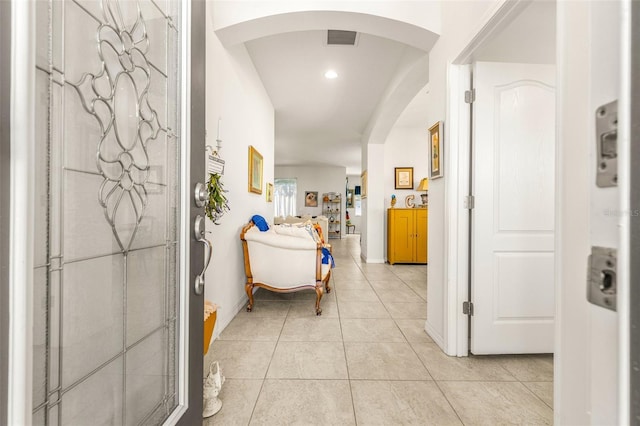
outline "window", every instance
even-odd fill
[[[294,179],[275,179],[274,186],[275,184],[274,193],[275,216],[296,216],[297,179],[293,178]]]

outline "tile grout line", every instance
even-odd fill
[[[554,412],[554,408],[547,403],[539,396],[528,387],[525,383],[527,383],[528,382],[519,381],[529,393],[530,393],[536,398],[543,403],[543,404],[551,409],[552,413]],[[553,382],[551,382],[552,384],[553,386]]]
[[[445,393],[440,386],[439,382],[434,377],[429,369],[426,364],[418,354],[413,346],[409,343],[411,349],[418,358],[418,359],[425,369],[427,373],[431,378],[435,385],[449,405],[463,426],[465,424],[462,419],[460,415],[455,408]]]
[[[277,339],[275,343],[274,349],[264,374],[263,380],[255,402],[251,411],[251,416],[250,414],[248,425],[251,424],[252,419],[253,419],[258,402],[263,391],[269,370],[279,344],[281,335],[287,320],[291,308],[290,303],[292,301],[289,301],[289,305],[287,308],[287,312]]]
[[[456,416],[460,421],[463,426],[465,424],[460,415],[451,402],[444,391],[442,389],[439,382],[437,380],[433,380],[436,386],[451,408],[455,414]]]
[[[545,401],[528,387],[525,383],[529,383],[528,382],[521,380],[513,374],[512,374],[518,381],[520,383],[532,394],[545,405],[551,409],[553,414],[554,410],[554,407],[549,404]],[[552,387],[554,386],[555,380],[555,372],[554,370],[554,375],[550,383],[552,383]],[[548,381],[536,381],[539,383],[544,382],[549,383]],[[530,355],[529,358],[531,358]]]
[[[358,424],[352,385],[351,374],[350,375],[349,365],[346,353],[346,347],[344,339],[344,334],[342,324],[342,318],[340,314],[340,309],[338,301],[338,297],[336,293],[336,308],[338,312],[338,318],[340,326],[342,341],[343,353],[345,362],[345,366],[347,371],[347,377],[351,399],[354,424],[357,426]],[[336,290],[334,284],[334,291],[338,291]],[[352,256],[352,261],[354,261]]]

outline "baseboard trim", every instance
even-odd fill
[[[433,327],[432,327],[428,321],[425,321],[425,330],[426,332],[437,345],[446,353],[446,350],[443,336],[439,333],[437,333]]]
[[[234,313],[223,322],[218,322],[215,327],[213,336],[211,340],[212,342],[216,340],[221,333],[235,317],[241,310],[245,308],[248,302],[248,297],[244,296],[233,308],[230,312]],[[220,318],[220,316],[217,317]]]
[[[365,263],[378,264],[382,264],[386,263],[385,260],[386,259],[369,259],[361,254],[361,259],[364,260]]]

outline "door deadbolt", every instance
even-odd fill
[[[194,200],[197,207],[204,207],[208,198],[208,192],[206,187],[204,183],[199,182],[195,185],[194,194]]]
[[[587,289],[587,297],[589,302],[607,309],[617,311],[617,254],[616,250],[612,248],[592,247],[592,252],[589,258],[589,275]]]

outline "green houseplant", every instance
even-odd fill
[[[210,174],[210,177],[207,183],[207,189],[209,197],[208,201],[205,206],[205,212],[208,218],[212,220],[214,224],[219,225],[218,220],[228,211],[230,211],[228,200],[224,193],[227,192],[224,188],[221,179],[222,175],[216,174]]]

